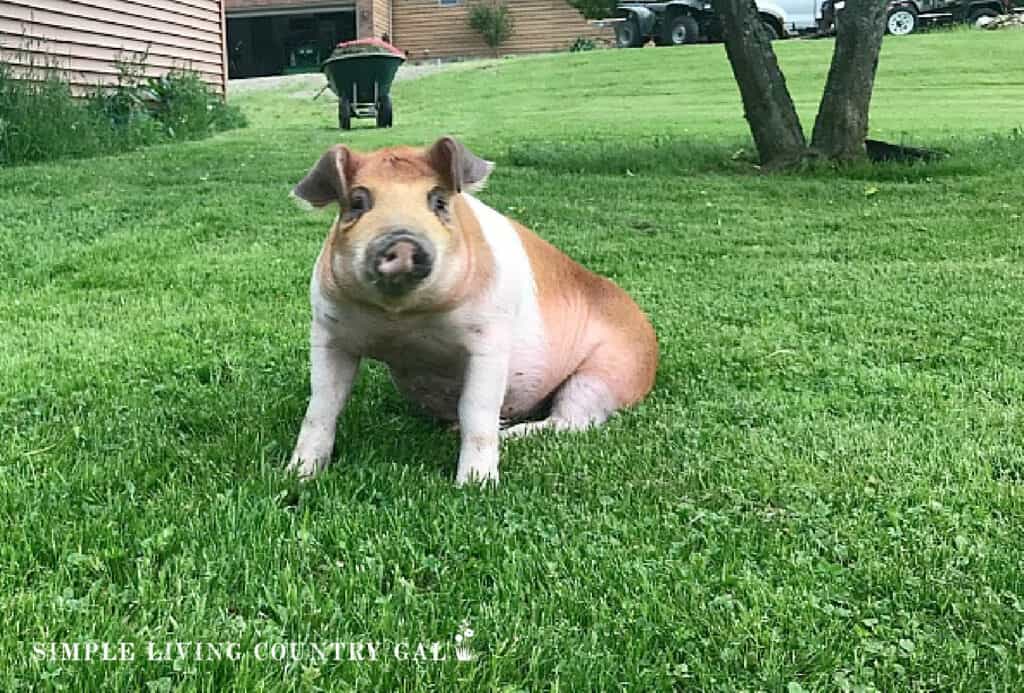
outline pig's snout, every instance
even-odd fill
[[[367,270],[374,283],[382,292],[394,295],[403,293],[411,289],[431,272],[434,259],[434,249],[429,240],[406,231],[395,231],[380,236],[372,241],[367,251]]]

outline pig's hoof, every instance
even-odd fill
[[[314,457],[305,459],[294,454],[287,468],[289,472],[293,473],[302,481],[307,481],[312,479],[320,473],[327,465],[329,459],[321,457]]]
[[[484,486],[496,487],[499,483],[499,473],[496,466],[473,466],[464,469],[460,468],[457,473],[455,482],[457,487],[463,487],[469,484],[476,484]]]

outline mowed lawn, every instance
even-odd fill
[[[751,165],[750,139],[722,46],[611,51],[472,63],[395,87],[395,129],[337,131],[334,103],[277,91],[240,96],[253,126],[200,143],[154,148],[120,157],[0,170],[0,690],[723,690],[1020,690],[1024,682],[1024,104],[1019,33],[961,31],[885,40],[872,116],[873,136],[950,150],[940,163],[762,176]],[[426,144],[449,132],[498,165],[482,198],[628,289],[653,319],[663,354],[653,396],[596,431],[505,442],[499,490],[453,488],[457,436],[419,415],[397,396],[382,366],[368,363],[339,429],[336,464],[313,483],[300,486],[282,472],[307,401],[308,274],[332,216],[298,210],[287,193],[326,147],[341,140],[360,150],[394,143]],[[775,44],[808,131],[833,48],[830,40]],[[268,660],[254,656],[257,644],[379,642],[387,654],[376,661]],[[39,661],[33,642],[134,642],[135,662]],[[239,643],[240,659],[148,661],[148,642]],[[396,660],[395,643],[440,643],[444,662]],[[454,662],[454,636],[466,622],[474,662]]]

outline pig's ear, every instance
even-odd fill
[[[343,205],[347,197],[347,181],[353,160],[352,152],[342,145],[335,145],[326,151],[309,172],[292,190],[292,196],[315,207],[322,207],[336,202]]]
[[[454,192],[476,192],[483,188],[494,166],[493,163],[482,159],[471,152],[459,141],[451,137],[441,137],[431,148],[428,153],[431,165],[438,173],[449,189]]]

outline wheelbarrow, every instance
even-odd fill
[[[327,77],[329,89],[338,97],[338,120],[341,129],[350,130],[352,118],[375,118],[377,127],[391,127],[393,123],[393,107],[389,92],[396,73],[405,58],[392,53],[353,53],[330,58],[322,63],[321,68]]]

